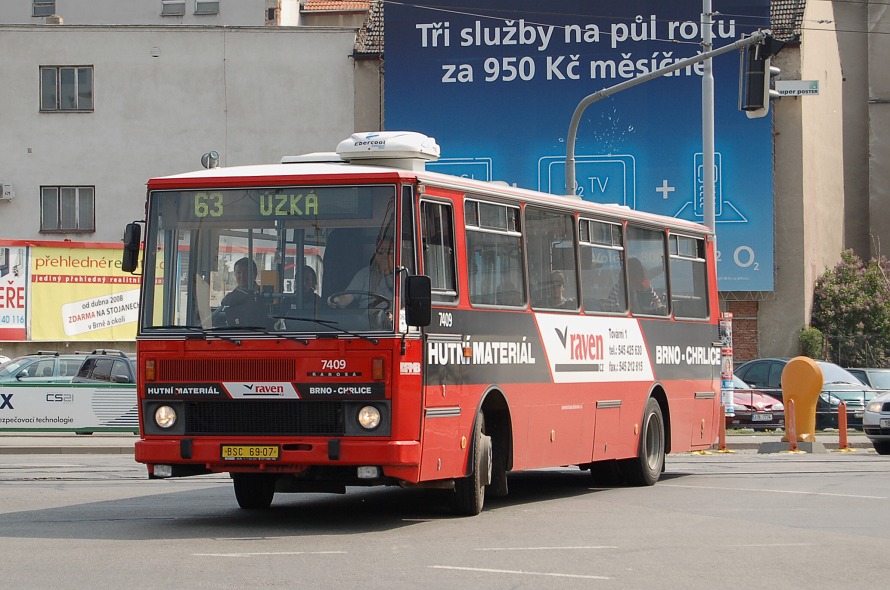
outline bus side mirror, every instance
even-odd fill
[[[121,267],[123,271],[133,273],[136,269],[138,265],[139,250],[141,239],[141,226],[135,222],[126,225],[123,241],[124,247]]]
[[[430,277],[422,275],[411,275],[406,278],[404,291],[405,299],[406,321],[409,326],[424,327],[429,326],[431,322],[431,282]]]

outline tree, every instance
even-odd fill
[[[882,256],[872,259],[865,263],[851,250],[845,250],[841,255],[841,261],[832,269],[828,270],[816,281],[811,324],[822,332],[828,341],[830,359],[841,366],[878,367],[890,365],[890,284],[887,277],[890,270],[890,262]]]

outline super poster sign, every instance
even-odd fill
[[[434,6],[411,2],[386,4],[386,127],[390,130],[412,130],[436,137],[444,157],[427,169],[487,180],[499,180],[560,195],[565,193],[566,132],[574,109],[585,96],[701,53],[701,1],[684,0],[668,3],[640,0],[617,3],[589,0],[581,1],[479,0],[471,4],[454,0],[437,0]],[[594,103],[583,113],[575,151],[578,194],[584,199],[703,222],[701,94],[702,64],[648,82]],[[770,117],[749,120],[738,108],[739,54],[733,51],[713,60],[715,82],[716,220],[719,288],[725,291],[773,291],[772,127]],[[715,2],[714,48],[719,48],[770,24],[768,0]]]

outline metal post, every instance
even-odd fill
[[[703,223],[713,231],[716,240],[715,215],[716,204],[715,183],[715,146],[714,123],[714,79],[712,65],[712,60],[709,56],[703,63],[704,69],[702,79],[702,146],[703,155],[702,159],[703,167],[702,175],[703,187]],[[703,0],[702,27],[702,46],[705,54],[711,53],[713,40],[713,25],[712,4],[711,0]]]
[[[566,159],[566,183],[565,196],[576,196],[575,146],[579,124],[584,110],[593,103],[621,91],[674,71],[681,69],[737,49],[763,42],[769,36],[769,31],[757,31],[750,36],[718,49],[678,61],[673,64],[638,77],[601,90],[586,97],[577,105],[571,119],[566,139],[567,152]]]

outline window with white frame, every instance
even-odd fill
[[[210,15],[219,13],[219,1],[214,1],[196,0],[194,14],[199,15]]]
[[[41,213],[40,232],[65,232],[70,233],[95,231],[95,188],[88,186],[42,186],[40,203]]]
[[[32,17],[43,17],[55,14],[55,1],[39,0],[33,0],[32,5]]]
[[[161,16],[184,16],[186,9],[185,4],[185,0],[162,0],[162,9]]]
[[[40,112],[93,112],[93,66],[40,66]]]

